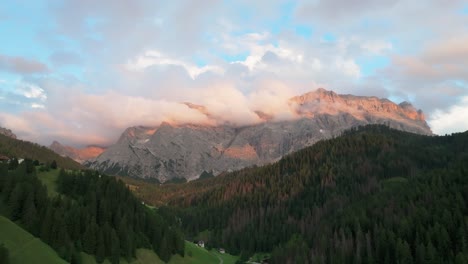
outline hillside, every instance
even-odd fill
[[[272,263],[362,263],[441,263],[465,263],[468,251],[468,221],[468,132],[443,137],[418,135],[399,131],[380,126],[369,126],[350,131],[339,137],[319,142],[313,146],[289,155],[272,165],[247,169],[213,178],[176,185],[151,186],[132,182],[135,191],[150,202],[169,205],[182,219],[182,223],[188,236],[195,236],[202,231],[210,230],[210,243],[224,246],[229,252],[249,254],[256,252],[272,252]]]
[[[321,89],[291,98],[284,98],[286,117],[271,116],[266,109],[258,109],[256,122],[245,124],[236,124],[221,122],[217,113],[204,106],[186,103],[188,110],[204,116],[208,119],[208,123],[183,124],[164,122],[153,127],[136,126],[126,129],[117,142],[97,157],[84,163],[88,167],[113,175],[128,176],[139,178],[154,178],[163,183],[175,178],[196,179],[205,172],[217,175],[223,172],[237,170],[254,165],[260,166],[274,162],[286,155],[312,145],[321,140],[331,138],[352,127],[369,124],[384,124],[399,130],[428,135],[432,133],[425,120],[424,114],[408,103],[396,104],[386,99],[371,97],[344,95]]]
[[[30,142],[16,139],[11,137],[0,134],[0,155],[4,155],[10,158],[27,158],[40,161],[42,163],[46,163],[50,164],[55,160],[58,166],[62,168],[69,169],[84,169],[81,165],[75,161],[69,158],[60,156],[51,150],[46,147]]]
[[[160,259],[167,261],[175,254],[184,255],[184,240],[178,225],[170,214],[163,215],[144,206],[140,200],[136,199],[123,183],[114,178],[91,171],[83,171],[61,170],[57,173],[42,171],[40,177],[47,185],[43,184],[36,174],[36,168],[31,160],[26,160],[12,171],[7,164],[0,163],[0,213],[16,223],[26,230],[46,243],[54,249],[60,257],[71,263],[81,263],[81,251],[95,256],[99,263],[107,259],[112,263],[118,263],[122,258],[130,261],[136,257],[137,249],[145,248],[156,253]],[[47,187],[56,189],[48,193]]]
[[[10,220],[0,215],[0,244],[4,244],[9,251],[10,260],[10,264],[36,263],[39,259],[43,263],[56,264],[65,264],[67,262],[60,258],[57,254],[51,247],[29,233]]]

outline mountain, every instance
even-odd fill
[[[0,127],[0,134],[15,139],[17,139],[17,136],[9,129],[4,128]]]
[[[155,178],[162,182],[175,178],[196,179],[205,171],[216,175],[224,171],[232,171],[254,165],[262,165],[276,161],[285,155],[311,145],[320,140],[333,137],[352,127],[369,124],[385,124],[393,128],[416,133],[428,135],[432,133],[425,120],[423,113],[406,102],[398,105],[386,99],[348,95],[340,95],[324,89],[318,90],[288,99],[288,106],[295,119],[279,121],[266,112],[257,111],[257,116],[264,121],[254,125],[240,126],[225,124],[214,126],[195,124],[178,124],[163,123],[156,127],[132,127],[127,129],[116,143],[94,159],[84,162],[87,166],[110,174],[146,178]],[[190,108],[212,118],[210,111],[206,107],[189,103],[184,103]]]
[[[468,132],[444,136],[424,136],[396,130],[380,125],[370,125],[353,129],[336,138],[325,140],[287,156],[274,164],[246,169],[206,179],[192,181],[184,184],[159,185],[124,177],[125,181],[133,185],[135,193],[148,203],[163,207],[168,206],[180,219],[186,235],[195,239],[203,234],[206,245],[225,248],[229,253],[249,256],[256,252],[271,252],[270,263],[467,263],[468,249],[466,242],[468,238]]]
[[[80,164],[73,160],[67,157],[63,157],[46,147],[34,143],[13,138],[14,137],[6,136],[0,133],[0,155],[6,156],[10,158],[28,158],[34,160],[38,160],[39,162],[52,164],[51,163],[56,160],[57,165],[63,168],[68,169],[83,169],[84,167]]]
[[[84,148],[80,149],[74,148],[69,146],[65,146],[56,141],[55,141],[48,147],[52,150],[58,154],[65,157],[69,157],[74,160],[80,163],[81,163],[86,160],[94,158],[101,154],[101,153],[105,151],[105,148],[98,146],[88,146]]]

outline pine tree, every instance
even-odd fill
[[[111,231],[110,239],[111,243],[111,250],[110,255],[111,253],[111,257],[110,259],[112,264],[118,264],[120,259],[120,245],[118,237],[116,232],[113,228]]]
[[[105,257],[105,242],[103,233],[100,229],[100,231],[98,231],[97,237],[96,260],[100,263],[102,263],[104,261]]]
[[[5,264],[9,264],[10,262],[9,252],[7,248],[2,244],[0,244],[0,263]]]
[[[53,160],[50,165],[50,168],[54,170],[57,169],[57,162],[54,160]]]
[[[16,158],[12,158],[9,163],[9,168],[7,169],[11,170],[15,170],[19,165],[18,159]]]
[[[468,263],[468,258],[461,252],[459,252],[456,257],[455,260],[455,264],[464,264]]]
[[[29,191],[26,195],[26,199],[24,200],[21,221],[25,228],[26,229],[30,232],[35,235],[37,235],[38,231],[37,225],[38,221],[38,213],[36,209],[36,207],[34,203],[34,193]]]
[[[10,215],[12,220],[15,221],[21,218],[22,212],[22,208],[24,196],[24,192],[23,185],[21,184],[17,184],[11,193],[8,204],[9,204],[10,210]]]
[[[416,256],[415,263],[418,264],[425,264],[426,262],[426,257],[425,248],[424,244],[421,243],[417,246],[416,251]]]
[[[95,228],[95,223],[91,223],[87,225],[86,230],[83,235],[83,240],[82,238],[83,244],[83,249],[86,253],[91,254],[95,254],[96,250],[97,240],[96,234],[97,232],[97,228]]]
[[[53,212],[52,205],[49,203],[46,210],[41,222],[40,232],[40,236],[41,240],[49,244],[51,244],[50,243],[52,239],[52,230],[53,216]]]

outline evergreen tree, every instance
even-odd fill
[[[112,228],[110,237],[111,245],[110,259],[112,264],[118,264],[120,260],[120,245],[118,237],[116,231],[113,229]]]
[[[38,233],[38,226],[37,228],[38,220],[38,214],[34,201],[34,192],[30,191],[26,193],[26,197],[23,203],[21,221],[25,228],[31,232],[32,234],[37,235]]]
[[[105,257],[105,242],[103,233],[101,230],[97,232],[96,258],[96,260],[100,263],[102,263],[104,261]]]
[[[5,264],[9,264],[10,262],[9,252],[7,248],[2,244],[0,244],[0,263]]]
[[[53,160],[50,165],[50,168],[55,170],[56,168],[57,170],[57,162],[54,160]]]
[[[14,158],[10,159],[9,164],[9,168],[7,169],[11,170],[15,170],[19,165],[18,159],[17,158]]]

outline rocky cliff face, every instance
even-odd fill
[[[348,95],[341,95],[321,89],[288,100],[289,106],[296,116],[293,120],[274,122],[271,116],[257,110],[257,115],[265,122],[248,126],[237,126],[229,125],[209,126],[189,124],[179,125],[164,123],[157,127],[130,127],[123,133],[118,142],[94,159],[87,161],[85,165],[110,174],[125,175],[144,178],[156,178],[162,181],[177,178],[196,179],[203,171],[212,172],[216,175],[223,171],[237,170],[249,166],[266,164],[277,160],[287,154],[311,145],[320,140],[332,137],[354,126],[370,124],[385,124],[393,128],[421,134],[432,134],[425,120],[423,113],[406,102],[398,105],[386,99]],[[190,107],[209,116],[209,110],[201,106],[185,103]]]
[[[0,134],[13,138],[13,139],[17,139],[17,136],[9,129],[4,128],[0,127]]]
[[[69,146],[65,146],[56,141],[54,141],[49,148],[58,154],[62,156],[70,157],[71,158],[80,163],[85,162],[83,161],[88,160],[96,157],[106,150],[104,148],[97,146],[88,146],[84,148],[80,149],[77,149]]]

